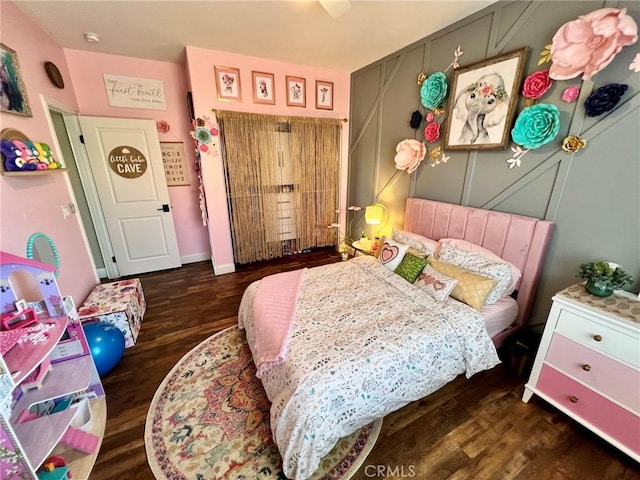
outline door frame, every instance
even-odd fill
[[[85,194],[105,267],[105,272],[108,279],[118,278],[120,274],[116,264],[112,260],[114,253],[108,233],[104,216],[91,170],[86,150],[80,141],[81,131],[78,119],[79,113],[74,109],[58,101],[48,98],[40,94],[43,105],[46,119],[52,134],[54,146],[60,157],[61,151],[53,123],[49,111],[49,108],[62,114],[69,138],[74,158]],[[83,220],[79,218],[83,239],[97,277],[99,277],[90,248]],[[67,174],[65,177],[67,186],[74,205],[78,204]]]

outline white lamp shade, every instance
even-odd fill
[[[381,223],[384,213],[383,207],[380,205],[371,205],[366,207],[365,214],[365,220],[367,224],[377,225]]]

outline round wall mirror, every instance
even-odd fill
[[[35,233],[29,237],[27,245],[27,258],[55,267],[55,276],[58,276],[60,268],[60,263],[58,251],[52,239],[47,235],[43,233]]]

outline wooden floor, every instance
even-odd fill
[[[520,400],[524,381],[513,377],[502,365],[488,372],[483,372],[467,380],[461,377],[434,394],[386,417],[376,445],[364,464],[353,478],[357,480],[376,478],[455,479],[586,479],[603,480],[640,479],[640,466],[632,460],[537,398],[526,404]],[[315,252],[240,267],[234,274],[214,276],[210,262],[191,264],[179,269],[140,275],[148,306],[137,345],[125,351],[123,359],[103,380],[107,396],[108,414],[105,436],[91,480],[154,480],[147,463],[143,438],[146,414],[155,391],[165,376],[182,356],[208,336],[237,323],[237,312],[242,292],[252,282],[268,274],[338,261],[338,254],[330,249]]]

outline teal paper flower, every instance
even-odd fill
[[[559,111],[556,105],[540,103],[525,108],[520,113],[511,132],[512,139],[517,144],[527,149],[536,149],[550,142],[555,138],[559,131],[560,125]]]
[[[201,127],[197,129],[195,133],[195,137],[200,143],[207,144],[211,141],[211,136],[210,131],[205,128]]]
[[[421,102],[424,107],[433,110],[441,105],[447,94],[448,85],[444,73],[440,72],[436,72],[428,77],[421,86],[420,96],[421,94]]]

